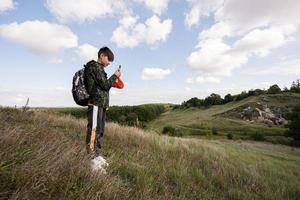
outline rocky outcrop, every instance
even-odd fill
[[[288,121],[284,118],[282,117],[285,112],[286,112],[284,109],[280,108],[272,108],[274,109],[269,108],[266,104],[263,104],[259,102],[254,106],[249,106],[243,109],[241,113],[240,112],[241,117],[245,120],[252,121],[259,123],[263,123],[269,125],[269,126],[276,125],[284,125],[288,123]]]

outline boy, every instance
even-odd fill
[[[90,157],[93,158],[100,156],[100,151],[103,140],[105,122],[106,110],[109,105],[109,91],[113,84],[121,75],[120,71],[116,70],[114,74],[109,78],[107,78],[107,75],[103,68],[107,67],[114,59],[114,55],[112,51],[107,47],[102,47],[98,52],[98,60],[96,61],[92,60],[85,65],[85,78],[86,82],[85,84],[90,97],[88,105],[88,110],[87,114],[88,122],[87,126],[86,145],[87,152]]]

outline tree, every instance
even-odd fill
[[[248,93],[245,91],[243,91],[243,92],[237,95],[235,99],[237,101],[244,99],[248,97]]]
[[[258,96],[265,93],[265,91],[260,89],[256,89],[254,90],[255,96]]]
[[[248,96],[255,96],[255,91],[253,90],[249,90],[248,92]]]
[[[200,106],[199,101],[200,100],[196,97],[192,98],[185,103],[187,103],[189,107],[196,107]]]
[[[205,105],[209,106],[212,105],[218,105],[222,104],[223,100],[219,94],[212,93],[210,96],[206,97],[204,101]]]
[[[300,83],[298,78],[296,82],[294,81],[293,81],[291,86],[290,91],[296,93],[300,93]]]
[[[224,103],[227,103],[233,101],[234,98],[233,97],[231,94],[227,94],[224,98]]]
[[[284,92],[288,92],[289,91],[287,87],[285,85],[282,91]]]
[[[289,135],[295,139],[293,140],[299,141],[300,139],[300,103],[294,107],[292,111],[288,116],[288,118],[290,121],[288,125],[289,129]]]
[[[269,94],[277,94],[281,92],[281,91],[280,87],[276,84],[271,86],[270,87],[267,92]]]

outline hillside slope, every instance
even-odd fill
[[[80,120],[69,117],[59,116],[43,112],[22,112],[18,110],[0,107],[0,199],[142,199],[297,199],[300,194],[300,150],[285,146],[260,143],[225,141],[211,141],[199,139],[175,138],[148,133],[135,128],[124,127],[111,123],[107,124],[103,154],[110,164],[107,176],[90,170],[89,161],[86,157],[84,144],[85,130],[85,120]]]
[[[194,108],[170,110],[162,115],[157,119],[147,124],[147,130],[153,130],[159,133],[161,133],[164,127],[169,125],[174,126],[182,131],[186,135],[206,135],[210,133],[213,128],[218,130],[220,136],[230,133],[238,136],[238,138],[242,138],[258,132],[265,134],[267,136],[283,136],[286,130],[283,126],[269,126],[265,124],[251,121],[239,117],[242,110],[250,106],[261,104],[268,106],[270,108],[277,110],[282,110],[283,115],[298,103],[300,103],[300,94],[292,93],[280,93],[282,94],[254,96],[250,97],[243,100],[230,102],[224,105],[216,105],[206,109]]]

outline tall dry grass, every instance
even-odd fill
[[[1,161],[0,165],[1,175],[1,186],[0,197],[14,199],[97,199],[101,198],[108,199],[125,199],[129,198],[129,189],[122,186],[114,176],[100,174],[91,170],[88,160],[85,153],[83,138],[84,129],[83,122],[67,117],[65,118],[52,116],[45,113],[20,112],[16,110],[8,109],[2,109],[0,114],[1,128],[0,142],[1,150]]]
[[[1,153],[0,166],[0,197],[14,199],[297,199],[300,195],[300,150],[277,145],[224,141],[213,141],[189,139],[184,139],[162,136],[131,127],[125,127],[110,123],[106,125],[105,139],[103,153],[110,164],[107,175],[101,174],[91,170],[90,163],[85,154],[85,147],[84,143],[86,122],[68,116],[64,117],[42,112],[22,112],[13,109],[1,108],[0,113],[0,144]]]

